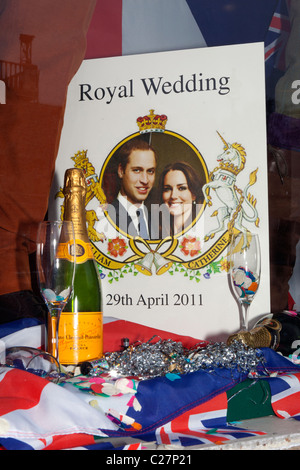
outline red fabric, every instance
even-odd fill
[[[280,377],[281,381],[277,380],[268,380],[271,387],[272,399],[272,407],[275,414],[280,418],[297,417],[298,420],[300,420],[299,404],[300,402],[300,373],[295,373],[291,374],[285,374]]]
[[[7,390],[9,391],[7,396],[2,396],[0,402],[0,415],[9,413],[17,409],[27,410],[38,404],[43,390],[47,383],[44,379],[24,371],[18,369],[14,369],[5,375],[1,382],[2,390]]]
[[[81,447],[91,445],[95,443],[94,437],[90,435],[81,433],[75,433],[73,434],[61,435],[57,436],[53,436],[51,444],[47,445],[45,440],[45,450],[52,450],[71,449],[75,447]],[[43,439],[39,439],[42,441],[43,443]]]
[[[200,342],[201,340],[187,336],[183,336],[176,334],[152,328],[124,320],[118,320],[111,322],[104,325],[103,340],[103,346],[104,352],[118,351],[122,349],[122,338],[128,338],[131,344],[137,341],[145,342],[152,338],[152,336],[157,335],[157,340],[160,339],[165,340],[170,339],[182,342],[183,346],[189,348]],[[207,344],[204,340],[202,344]]]
[[[122,0],[114,0],[113,4],[105,0],[97,0],[97,4],[95,8],[92,20],[87,35],[87,46],[85,58],[88,59],[95,58],[119,56],[122,55]]]
[[[288,309],[290,310],[294,310],[295,302],[293,298],[289,292],[288,295]]]
[[[196,419],[200,420],[207,414],[216,412],[216,415],[221,410],[227,410],[227,395],[225,391],[215,397],[203,403],[184,413],[173,420],[170,425],[171,431],[174,434],[178,434],[206,439],[208,439],[207,433],[207,429],[204,428],[197,431],[191,429],[190,422],[195,414],[199,416]],[[172,444],[170,437],[170,430],[164,426],[162,426],[159,431],[161,442],[163,444],[168,445]],[[228,436],[221,437],[218,435],[209,435],[209,441],[217,444],[230,439]]]

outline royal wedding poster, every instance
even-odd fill
[[[88,233],[102,283],[104,316],[123,319],[167,331],[205,340],[223,340],[240,327],[239,306],[230,286],[229,279],[228,245],[230,233],[259,233],[262,257],[260,284],[249,311],[249,323],[270,312],[268,224],[268,204],[265,109],[264,52],[262,43],[249,44],[97,59],[84,61],[69,86],[64,123],[49,204],[49,218],[60,218],[62,213],[64,174],[68,168],[78,167],[84,170],[87,183],[86,212]],[[147,238],[131,235],[109,216],[109,208],[120,190],[119,157],[121,148],[133,139],[142,139],[155,150],[156,161],[151,183],[147,183],[145,204],[151,217],[151,224],[159,226],[169,204],[163,196],[171,193],[170,184],[165,182],[164,170],[168,165],[179,162],[192,168],[193,184],[184,173],[185,194],[190,195],[190,216],[181,227],[173,228],[169,231],[154,230]]]

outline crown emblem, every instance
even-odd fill
[[[232,163],[228,162],[221,162],[219,166],[219,169],[224,170],[231,173],[236,176],[242,171],[242,168],[240,167],[234,166]]]
[[[138,117],[136,122],[139,128],[140,133],[155,132],[164,132],[167,121],[167,116],[163,114],[162,115],[156,114],[155,114],[153,109],[151,109],[149,115],[143,116]]]

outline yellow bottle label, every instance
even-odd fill
[[[93,254],[91,246],[89,242],[85,242],[80,239],[75,239],[76,249],[76,263],[79,264],[83,263],[89,259],[93,259]],[[65,259],[69,261],[73,261],[73,253],[70,253],[70,247],[73,247],[67,243],[60,243],[57,252],[57,258]]]
[[[62,364],[78,364],[87,361],[99,359],[103,353],[103,319],[102,312],[87,312],[71,313],[63,311],[60,318],[58,336],[58,350],[59,362]]]

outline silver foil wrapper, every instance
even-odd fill
[[[144,343],[137,343],[130,345],[123,351],[107,353],[101,359],[90,364],[88,375],[93,376],[97,376],[108,372],[115,376],[137,377],[141,380],[157,377],[164,376],[169,373],[184,374],[202,370],[213,372],[222,369],[227,369],[244,373],[250,376],[257,373],[258,366],[264,364],[264,358],[259,349],[255,349],[248,347],[241,342],[235,341],[231,345],[221,342],[204,344],[200,343],[192,348],[187,348],[183,347],[182,343],[171,340],[162,340],[155,337]]]

